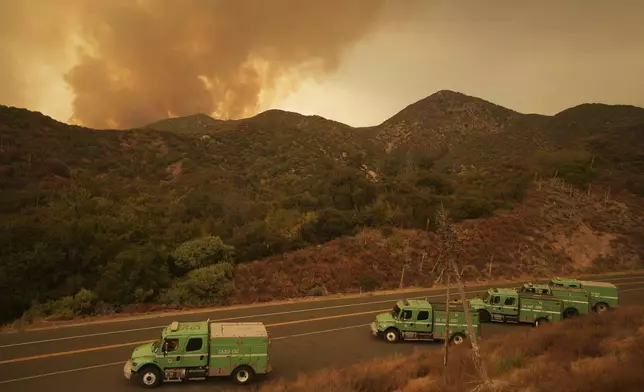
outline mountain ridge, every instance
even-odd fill
[[[598,102],[581,103],[562,110],[552,115],[548,115],[536,113],[524,113],[492,102],[479,97],[452,90],[443,89],[407,105],[379,124],[354,127],[333,119],[318,115],[306,115],[291,111],[280,109],[268,109],[248,117],[233,120],[216,118],[204,113],[195,113],[191,115],[160,119],[137,129],[151,129],[166,130],[168,127],[158,128],[165,122],[173,123],[177,120],[191,120],[215,124],[228,123],[235,123],[247,120],[259,119],[278,115],[285,116],[311,118],[320,119],[344,125],[348,128],[359,129],[369,129],[383,126],[414,108],[413,112],[420,112],[424,109],[435,109],[434,106],[450,103],[489,105],[490,106],[512,114],[531,117],[551,118],[588,108],[595,109],[599,108],[603,109],[640,111],[644,112],[644,107],[627,104],[609,104]],[[65,125],[91,129],[80,125],[70,124],[55,119],[41,112],[14,106],[0,104],[0,109],[4,110],[25,111],[32,114],[39,114],[48,119]]]
[[[588,107],[595,108],[613,108],[617,110],[644,110],[644,107],[640,107],[635,105],[621,104],[609,104],[598,102],[581,103],[571,107],[563,109],[555,114],[549,115],[537,113],[524,113],[495,103],[476,96],[463,93],[457,91],[444,89],[436,92],[407,105],[396,112],[391,116],[378,124],[359,126],[352,126],[333,119],[318,115],[306,115],[291,111],[280,109],[268,109],[251,116],[234,120],[227,120],[217,119],[202,113],[175,118],[189,118],[193,116],[204,116],[219,122],[236,122],[253,119],[261,118],[265,116],[276,114],[287,115],[295,115],[307,118],[317,118],[341,124],[349,128],[358,129],[370,129],[382,126],[400,116],[408,111],[417,107],[422,109],[414,111],[421,111],[426,108],[427,104],[435,105],[447,102],[460,102],[464,104],[476,104],[489,105],[498,109],[514,114],[528,117],[551,118]],[[153,123],[154,124],[173,119],[161,119]],[[150,127],[150,123],[144,127]]]

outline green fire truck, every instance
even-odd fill
[[[550,280],[549,285],[553,287],[561,287],[581,289],[589,294],[591,303],[591,309],[592,309],[599,313],[603,312],[609,309],[618,307],[619,303],[619,299],[618,288],[613,284],[608,282],[590,281],[585,281],[574,279],[569,279],[557,277]]]
[[[270,358],[270,340],[265,325],[260,322],[228,323],[220,322],[208,322],[173,322],[163,329],[160,340],[142,345],[134,349],[123,370],[125,378],[137,380],[144,387],[155,387],[164,382],[178,382],[192,380],[203,380],[209,377],[222,376],[231,376],[236,383],[244,385],[250,383],[257,374],[266,374],[271,371]]]
[[[410,299],[398,300],[390,312],[378,314],[375,321],[370,324],[372,336],[382,337],[388,342],[394,343],[403,340],[443,340],[447,339],[454,344],[460,344],[464,342],[468,334],[465,314],[462,306],[455,303],[449,303],[449,332],[446,328],[448,304],[432,304],[426,300]],[[477,312],[471,312],[473,330],[477,337],[480,333]]]
[[[588,293],[580,288],[564,287],[550,286],[546,284],[539,284],[525,283],[517,290],[521,293],[530,293],[539,296],[543,296],[547,298],[556,297],[562,301],[564,310],[563,314],[564,318],[568,318],[583,314],[587,314],[592,310],[591,299]]]
[[[564,317],[564,302],[560,299],[552,295],[535,294],[526,292],[521,292],[512,288],[493,288],[488,290],[483,298],[475,298],[468,301],[470,308],[479,314],[479,319],[483,322],[532,323],[536,326],[553,321],[561,321]]]

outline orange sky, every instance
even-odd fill
[[[478,96],[519,111],[551,114],[583,102],[625,103],[644,107],[644,22],[644,1],[555,0],[537,1],[396,1],[380,0],[343,1],[239,0],[232,2],[196,0],[163,3],[153,0],[26,0],[0,2],[0,103],[41,111],[59,120],[97,127],[133,127],[170,115],[184,115],[201,112],[220,117],[237,118],[275,107],[310,114],[317,114],[356,126],[377,124],[409,104],[444,88]]]

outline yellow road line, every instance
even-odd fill
[[[140,341],[101,346],[67,351],[44,354],[25,357],[16,358],[0,361],[0,365],[48,358],[85,353],[89,352],[106,350],[144,344],[156,341],[157,340],[143,340],[145,341]],[[270,324],[266,324],[266,327],[273,327],[296,324],[305,323],[335,319],[364,315],[389,311],[390,308],[378,310],[352,313],[337,315],[297,320],[283,322]]]
[[[377,313],[389,311],[391,310],[391,308],[382,309],[371,311],[359,312],[346,314],[313,318],[302,320],[297,320],[278,323],[268,324],[267,323],[266,327],[272,327],[288,325],[302,323],[320,321],[334,319],[349,317]]]
[[[68,355],[79,354],[89,352],[112,349],[117,348],[138,345],[149,343],[156,340],[147,340],[145,341],[140,341],[109,345],[87,348],[60,352],[37,355],[33,356],[16,358],[0,361],[0,365],[21,362],[33,360],[49,358]]]

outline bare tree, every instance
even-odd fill
[[[448,378],[448,370],[447,366],[448,360],[449,340],[447,337],[449,337],[450,311],[450,287],[451,283],[450,274],[448,271],[447,277],[446,298],[446,338],[444,342],[444,380],[447,384]]]
[[[489,390],[498,388],[499,387],[490,382],[485,364],[481,355],[477,337],[474,332],[471,315],[458,265],[458,260],[463,252],[464,233],[455,226],[445,210],[442,204],[436,215],[436,220],[437,232],[439,239],[439,257],[443,264],[443,271],[448,273],[448,279],[452,274],[456,277],[456,282],[466,319],[469,340],[473,351],[472,355],[473,361],[481,383],[475,390]],[[448,299],[448,308],[449,306],[449,297]],[[447,358],[447,352],[444,357]]]

